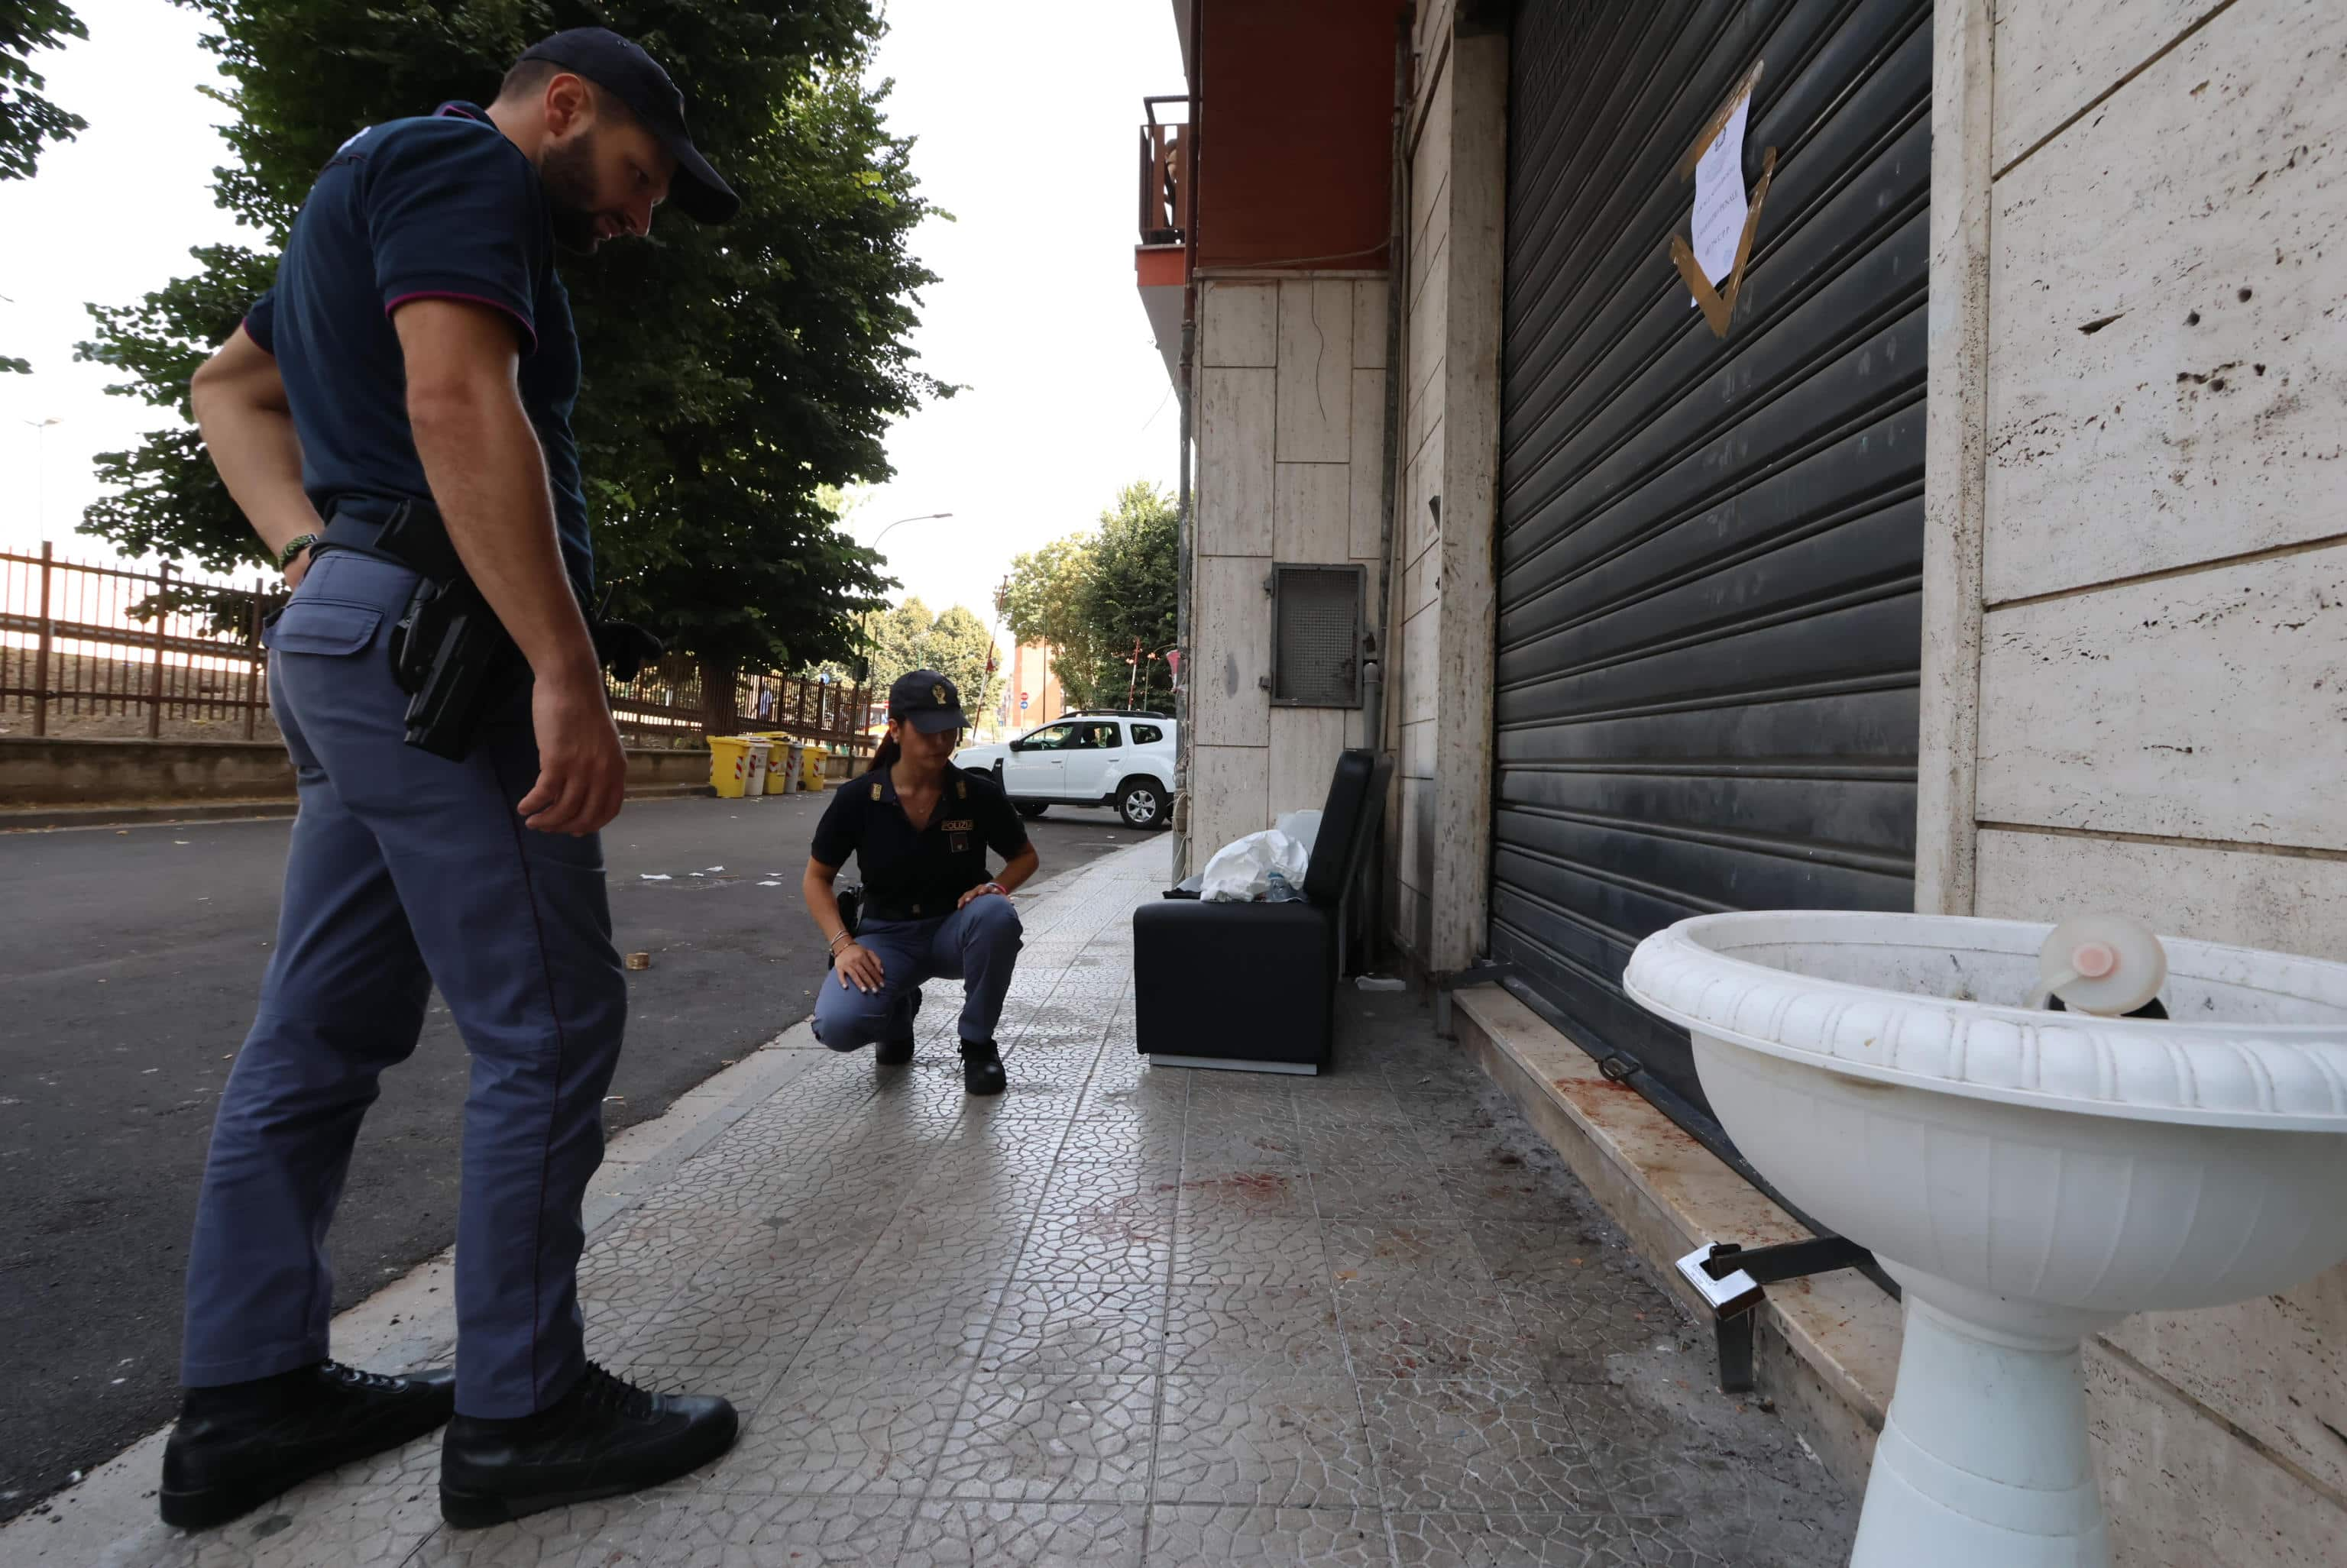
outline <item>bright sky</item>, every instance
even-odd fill
[[[865,494],[851,530],[867,543],[900,516],[950,511],[952,521],[907,523],[886,540],[891,572],[935,608],[962,602],[991,621],[991,594],[1015,554],[1092,524],[1120,486],[1140,477],[1173,484],[1178,414],[1134,287],[1135,137],[1143,95],[1178,90],[1181,78],[1172,5],[1164,0],[1030,0],[1011,28],[999,8],[957,0],[892,0],[877,71],[897,82],[887,113],[897,132],[917,137],[914,167],[928,196],[958,220],[925,225],[916,249],[943,281],[928,291],[916,345],[929,373],[969,389],[902,422],[888,443],[897,477]],[[98,491],[93,455],[127,447],[162,417],[138,402],[104,395],[109,372],[72,361],[72,344],[91,335],[83,302],[128,303],[191,268],[188,249],[239,233],[212,200],[210,171],[228,155],[213,128],[222,112],[195,89],[214,77],[195,16],[162,0],[81,0],[90,40],[36,59],[54,97],[91,122],[81,138],[46,152],[34,181],[0,184],[0,351],[32,361],[33,376],[0,375],[0,547],[17,551],[49,537],[65,555],[102,559],[105,546],[72,530]]]

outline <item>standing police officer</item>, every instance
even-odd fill
[[[475,1526],[668,1481],[725,1451],[737,1420],[723,1400],[651,1396],[587,1363],[576,1282],[585,1186],[602,1157],[600,1108],[621,1043],[627,992],[611,936],[599,831],[620,809],[625,763],[582,606],[592,556],[571,418],[581,360],[553,252],[645,232],[664,198],[700,220],[723,221],[739,203],[688,138],[678,89],[641,47],[600,28],[550,37],[524,54],[487,110],[463,102],[362,131],[321,172],[290,236],[274,286],[193,382],[194,412],[228,490],[297,590],[268,635],[275,706],[301,790],[276,950],[217,1117],[190,1252],[180,1416],[163,1461],[162,1517],[188,1528],[222,1523],[319,1471],[409,1441],[455,1417],[444,1443],[442,1508],[451,1524]],[[324,1246],[360,1123],[383,1070],[410,1055],[436,983],[472,1053],[456,1260],[456,1370],[379,1377],[327,1359],[333,1280]],[[464,741],[435,752],[406,743],[408,699],[393,670],[397,627],[426,579],[459,587],[467,577],[515,651]]]

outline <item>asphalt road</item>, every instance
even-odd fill
[[[174,1410],[184,1253],[217,1095],[248,1026],[274,925],[290,822],[279,820],[0,834],[0,889],[5,889],[5,962],[0,962],[0,1519],[9,1518],[168,1419]],[[610,1131],[659,1115],[684,1092],[809,1013],[825,952],[797,894],[798,875],[824,796],[743,802],[696,799],[633,802],[605,836],[619,946],[652,953],[651,968],[631,974],[630,1025],[606,1123]],[[336,1307],[348,1306],[449,1245],[454,1234],[466,1054],[437,999],[416,1055],[389,1074],[363,1130],[335,1229]],[[1030,827],[1047,879],[1142,838],[1108,812],[1057,810]]]

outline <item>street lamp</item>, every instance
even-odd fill
[[[63,423],[61,419],[52,416],[39,421],[27,420],[21,422],[36,430],[38,442],[36,463],[36,532],[46,539],[46,438],[47,430]]]
[[[954,514],[948,511],[935,514],[920,514],[898,519],[883,528],[868,547],[877,552],[880,540],[885,538],[888,533],[907,523],[917,521],[950,519]]]

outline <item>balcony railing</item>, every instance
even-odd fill
[[[1190,103],[1185,94],[1144,97],[1145,122],[1140,128],[1140,185],[1139,228],[1140,244],[1150,246],[1180,245],[1185,240],[1192,212],[1189,171],[1190,126],[1159,120],[1158,106]]]

